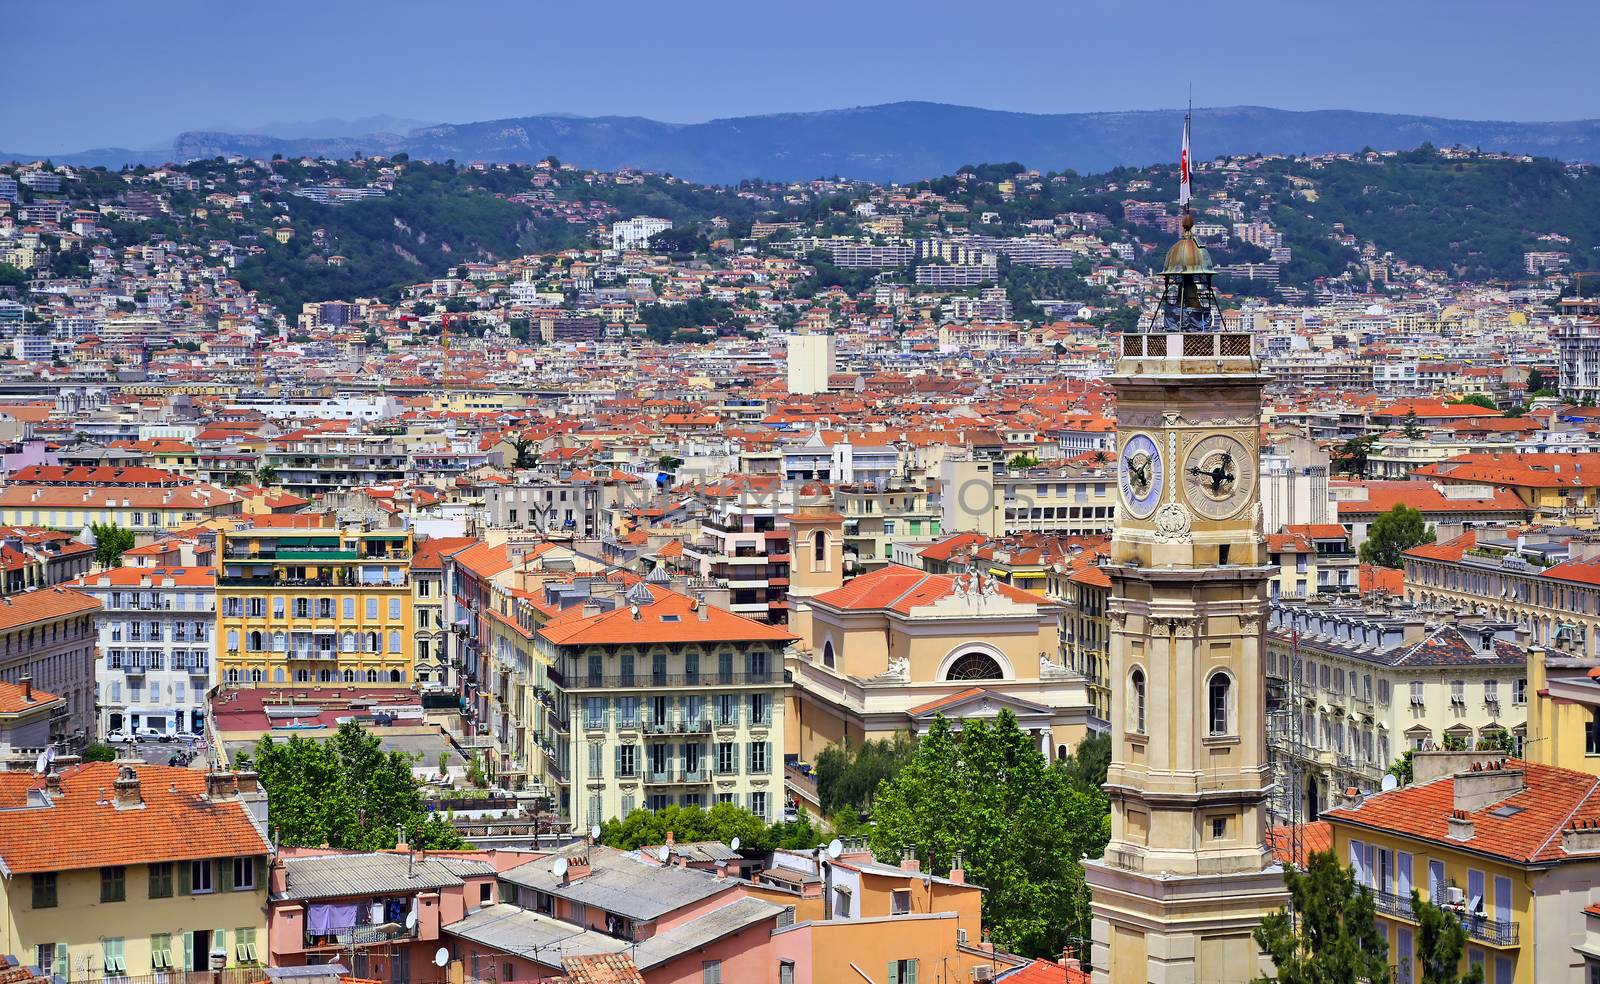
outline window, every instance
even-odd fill
[[[917,984],[918,960],[913,959],[909,960],[896,960],[888,962],[888,984]]]
[[[1414,680],[1409,683],[1410,702],[1413,706],[1420,707],[1424,706],[1424,682],[1419,680]]]
[[[1141,668],[1135,668],[1130,675],[1130,692],[1129,701],[1133,712],[1132,716],[1133,728],[1134,733],[1145,734],[1146,728],[1146,694],[1145,677]]]
[[[767,772],[769,768],[768,757],[768,742],[751,742],[749,748],[749,770],[751,774],[761,774]]]
[[[1587,755],[1600,755],[1600,710],[1590,711],[1589,719],[1585,722],[1585,750]]]
[[[1520,706],[1524,705],[1526,701],[1527,682],[1526,678],[1520,678],[1513,681],[1512,698],[1513,705]]]
[[[904,915],[911,913],[911,893],[909,889],[892,890],[891,909],[891,915]]]
[[[733,742],[717,742],[717,763],[716,767],[719,774],[737,774],[738,768],[737,744]]]
[[[212,876],[212,865],[210,860],[198,860],[190,863],[191,894],[205,894],[213,891]]]
[[[722,965],[721,960],[711,960],[702,962],[702,978],[703,984],[723,984]]]
[[[32,907],[36,909],[45,908],[52,908],[58,906],[58,897],[57,874],[53,872],[42,872],[31,875],[32,891]]]
[[[1396,956],[1396,973],[1395,978],[1396,984],[1412,984],[1413,980],[1412,953],[1413,934],[1411,929],[1402,926],[1397,929]]]
[[[824,642],[823,653],[823,663],[825,667],[831,668],[835,666],[836,657],[833,642],[829,640]]]
[[[752,693],[750,697],[750,725],[770,725],[771,698],[769,694],[761,693]]]
[[[976,652],[969,652],[958,657],[951,665],[946,674],[946,680],[952,681],[967,680],[996,680],[1003,679],[1003,673],[997,662],[987,654]]]
[[[787,961],[782,961],[779,967],[779,984],[795,984],[795,978],[794,973],[795,967],[794,963]],[[780,927],[782,924],[780,917]]]
[[[603,778],[603,755],[604,745],[599,742],[590,742],[588,746],[588,777],[592,779]],[[591,816],[598,817],[599,809],[591,811]]]
[[[124,954],[124,942],[122,938],[109,938],[102,941],[103,971],[106,977],[121,976],[126,972],[126,966]]]
[[[100,868],[101,880],[100,901],[104,903],[109,902],[118,902],[126,900],[126,867],[118,865]]]
[[[164,863],[153,863],[148,866],[149,882],[149,890],[148,894],[150,898],[165,898],[173,896],[173,864],[169,861]]]
[[[1452,680],[1450,683],[1450,699],[1451,703],[1460,705],[1465,703],[1465,680]]]
[[[768,806],[768,793],[762,791],[750,793],[750,811],[757,817],[763,820],[769,819]]]
[[[828,543],[827,532],[818,529],[813,535],[813,562],[815,570],[823,570],[827,559]]]
[[[232,861],[232,885],[235,890],[253,890],[255,886],[255,859],[251,857],[234,857]]]
[[[1492,679],[1486,679],[1483,684],[1484,688],[1484,697],[1486,704],[1495,705],[1499,703],[1499,697],[1498,680]]]
[[[1227,833],[1227,818],[1222,816],[1211,817],[1211,835],[1213,840],[1221,840],[1226,839]]]
[[[1219,671],[1210,678],[1208,685],[1208,733],[1212,736],[1223,736],[1229,733],[1229,727],[1231,696],[1231,679],[1227,673]]]
[[[617,778],[632,777],[637,774],[638,765],[637,746],[632,744],[618,745],[617,752]],[[625,809],[622,816],[626,816],[632,809]]]

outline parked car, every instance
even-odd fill
[[[171,739],[165,732],[153,728],[140,726],[134,729],[135,738],[139,741],[164,741]]]
[[[132,743],[138,740],[131,734],[121,730],[109,732],[105,737],[105,741],[110,744]]]

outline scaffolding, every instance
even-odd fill
[[[1281,675],[1267,674],[1266,679],[1266,710],[1268,762],[1272,779],[1272,792],[1268,800],[1267,846],[1276,858],[1303,865],[1305,854],[1303,829],[1306,819],[1303,806],[1307,773],[1307,749],[1304,732],[1305,714],[1303,689],[1304,671],[1299,646],[1299,634],[1297,630],[1291,636],[1287,665],[1281,665]]]

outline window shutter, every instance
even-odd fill
[[[918,959],[910,959],[905,965],[907,973],[905,978],[906,984],[916,984],[917,980],[918,963]]]
[[[899,961],[890,960],[888,964],[887,974],[885,980],[890,984],[903,984],[900,978],[899,971]]]
[[[269,877],[269,858],[265,854],[255,857],[255,890],[266,892],[269,887],[268,883]]]
[[[617,744],[614,748],[614,762],[613,777],[620,777],[622,774],[622,756],[621,754],[622,748],[621,744]]]
[[[180,895],[192,895],[192,886],[191,882],[192,872],[191,861],[177,861],[175,865],[177,877],[177,890]]]
[[[212,860],[213,890],[217,892],[232,892],[234,885],[233,859]]]
[[[198,964],[194,950],[195,944],[194,935],[191,931],[183,933],[183,956],[186,970],[193,971],[201,969]],[[182,866],[187,870],[187,863]],[[188,880],[186,876],[185,885]]]
[[[64,980],[70,980],[71,974],[69,951],[67,943],[57,943],[55,949],[55,955],[53,967],[54,976],[60,977]]]

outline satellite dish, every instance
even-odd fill
[[[843,845],[841,839],[835,838],[827,845],[827,852],[830,859],[838,859],[842,853]]]
[[[730,849],[736,852],[740,849],[741,843],[741,839],[736,836],[731,840]]]
[[[406,914],[405,923],[406,930],[412,930],[416,928],[418,922],[419,916],[418,912],[414,908]]]
[[[1392,774],[1386,774],[1381,781],[1381,791],[1391,791],[1397,788],[1399,784],[1398,779]]]
[[[600,840],[601,834],[601,826],[598,824],[594,824],[590,830],[590,837],[597,842]]]
[[[667,863],[670,857],[670,848],[664,844],[657,850],[657,857],[660,862],[664,864]]]
[[[436,966],[443,967],[449,962],[449,950],[445,947],[439,947],[434,956],[433,961]]]
[[[568,860],[564,856],[556,858],[553,868],[553,873],[560,879],[565,879],[569,866]]]

